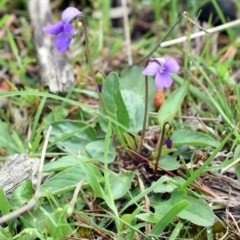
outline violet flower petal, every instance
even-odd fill
[[[150,62],[152,63],[149,63],[143,71],[142,73],[143,75],[152,76],[156,75],[156,74],[160,69],[160,68],[159,64],[155,62]]]
[[[50,26],[44,27],[41,29],[47,33],[51,34],[56,35],[60,34],[63,30],[64,26],[63,26],[62,22],[58,22],[55,24]]]
[[[167,60],[165,64],[164,63],[164,68],[166,73],[173,73],[178,71],[180,67],[179,66],[179,65],[176,60],[172,58],[172,59]]]
[[[66,23],[64,27],[65,34],[66,33],[68,34],[75,33],[75,30],[73,26],[71,25],[73,24]]]
[[[164,86],[163,81],[162,81],[160,72],[157,72],[156,76],[155,74],[155,77],[154,81],[155,79],[155,84],[156,88],[161,90],[162,88],[163,90]]]
[[[164,87],[168,88],[169,87],[172,85],[173,81],[172,77],[167,73],[162,73],[161,72],[160,77],[162,80]]]
[[[63,11],[62,16],[61,18],[63,23],[68,23],[76,17],[81,15],[83,13],[81,12],[76,8],[72,7],[69,7],[67,8]]]
[[[63,52],[67,50],[69,46],[72,39],[70,35],[65,33],[62,33],[60,34],[56,37],[54,42],[55,46],[58,50],[58,51],[62,53]]]
[[[162,73],[158,72],[155,76],[155,84],[158,89],[163,89],[165,87],[169,87],[171,86],[173,81],[171,76],[170,75],[166,73]]]
[[[164,58],[155,58],[156,61],[160,63],[161,66],[162,64],[162,66],[166,63],[166,59]]]

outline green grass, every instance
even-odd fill
[[[217,53],[212,55],[211,39],[207,36],[200,54],[196,54],[190,41],[185,48],[180,44],[165,48],[159,48],[153,53],[153,57],[175,57],[180,65],[179,73],[173,74],[174,86],[164,91],[166,96],[163,107],[157,112],[152,104],[156,90],[151,77],[148,81],[149,95],[148,140],[144,140],[153,150],[148,152],[145,144],[142,159],[137,152],[143,123],[144,107],[144,77],[142,73],[144,63],[133,66],[127,66],[127,58],[123,26],[119,25],[118,29],[114,28],[109,16],[111,1],[95,1],[92,5],[88,5],[81,9],[87,18],[89,34],[89,44],[94,70],[102,70],[106,75],[104,86],[101,95],[106,111],[99,104],[98,97],[94,88],[83,39],[79,39],[70,46],[72,55],[68,55],[76,78],[76,83],[67,93],[55,94],[49,93],[47,88],[41,85],[39,74],[36,70],[38,65],[29,17],[26,9],[21,9],[22,1],[6,1],[7,5],[0,3],[0,10],[7,11],[0,20],[0,28],[5,30],[0,42],[0,67],[4,75],[3,82],[11,88],[4,92],[0,84],[0,104],[7,98],[7,102],[0,110],[0,157],[2,162],[13,154],[27,152],[30,157],[41,157],[48,127],[53,127],[48,143],[43,171],[51,174],[40,186],[40,197],[35,207],[0,226],[0,239],[66,239],[70,237],[90,239],[175,239],[214,239],[225,234],[228,230],[235,231],[232,239],[237,239],[240,234],[234,221],[237,214],[229,208],[233,218],[226,221],[225,214],[226,206],[213,196],[219,194],[212,184],[207,186],[199,184],[206,179],[206,173],[219,180],[220,189],[226,189],[225,197],[228,198],[229,191],[227,183],[232,178],[238,181],[240,176],[238,162],[231,167],[231,171],[221,174],[222,169],[239,160],[240,144],[240,93],[239,80],[233,78],[238,70],[239,56],[238,52],[221,64],[220,58],[232,45],[237,47],[235,30],[228,28],[229,43],[217,48]],[[186,7],[180,0],[164,1],[144,1],[134,0],[135,10],[130,20],[132,33],[141,13],[147,8],[153,9],[153,28],[131,43],[134,62],[148,54],[176,21],[181,11]],[[31,181],[27,180],[20,185],[9,199],[5,195],[0,188],[0,216],[20,208],[33,197]],[[169,150],[163,145],[160,160],[156,159],[157,153],[156,141],[159,133],[149,131],[154,124],[162,128],[167,121],[172,125],[173,148]],[[179,24],[166,39],[170,40],[184,35],[186,29],[193,31],[193,26],[183,18]],[[190,1],[187,5],[190,17],[195,20],[198,14],[198,5]],[[24,109],[27,113],[27,121],[21,123],[21,119],[14,118],[15,109]],[[100,20],[92,18],[91,13],[93,9],[101,12],[103,16]],[[61,3],[54,9],[55,19],[59,19],[61,14]],[[6,27],[12,13],[17,17],[10,27]],[[154,172],[155,160],[159,160],[158,171]],[[219,12],[221,19],[225,17]],[[240,7],[237,2],[238,13]]]

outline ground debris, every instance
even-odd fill
[[[0,188],[4,188],[3,189],[7,197],[10,197],[12,193],[21,183],[22,182],[27,179],[32,179],[33,184],[36,183],[37,178],[37,174],[40,161],[40,159],[38,158],[29,158],[27,154],[23,153],[24,154],[16,154],[9,156],[4,164],[0,169]]]

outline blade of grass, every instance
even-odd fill
[[[171,222],[179,213],[190,205],[190,203],[185,200],[182,200],[172,207],[160,220],[153,228],[150,233],[150,235],[157,236],[159,236],[163,231]]]
[[[8,40],[12,51],[17,61],[17,62],[19,69],[22,65],[22,62],[20,57],[19,55],[18,48],[14,40],[14,38],[12,34],[9,30],[7,30]]]
[[[148,194],[152,191],[160,184],[161,184],[169,179],[169,177],[168,176],[164,176],[162,177],[155,182],[148,188],[135,197],[133,198],[124,206],[123,207],[119,213],[120,214],[124,212],[127,208],[133,204],[136,204],[139,200],[143,199],[141,198]]]
[[[179,235],[179,234],[183,227],[185,222],[184,220],[180,220],[177,224],[175,228],[169,238],[169,240],[175,240]]]
[[[34,119],[32,127],[31,136],[29,141],[31,142],[29,143],[33,142],[33,140],[36,136],[36,132],[39,122],[39,120],[41,116],[44,106],[46,102],[46,99],[48,98],[44,97],[41,100],[40,104],[39,105],[36,113]]]
[[[108,125],[107,132],[105,139],[104,146],[104,174],[105,186],[105,190],[107,194],[107,200],[105,195],[105,200],[109,207],[112,211],[115,219],[116,229],[117,227],[118,235],[119,239],[124,239],[122,235],[121,234],[121,225],[119,220],[120,218],[118,212],[118,210],[114,202],[113,195],[112,197],[112,192],[109,179],[108,159],[108,155],[110,143],[110,139],[112,130],[111,125],[111,121],[108,121]]]
[[[185,183],[181,185],[182,190],[183,189],[187,187],[190,184],[195,181],[198,176],[200,176],[200,175],[212,161],[215,157],[221,150],[230,137],[232,135],[233,131],[229,133],[221,143],[214,151],[211,155],[198,170],[197,170],[187,179]]]
[[[100,116],[109,120],[117,125],[127,132],[130,132],[133,136],[137,137],[137,135],[129,131],[126,127],[119,123],[114,119],[110,117],[105,115],[97,110],[90,106],[79,102],[74,100],[65,98],[63,97],[48,93],[42,92],[24,91],[16,91],[12,92],[0,93],[0,99],[4,97],[23,96],[29,95],[30,96],[37,96],[49,98],[57,100],[71,104],[77,106],[90,113],[98,114]]]

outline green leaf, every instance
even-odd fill
[[[169,192],[167,193],[173,192],[174,188],[175,189],[179,187],[171,181],[171,179],[167,179],[167,180],[157,185],[158,186],[154,188],[153,192],[156,193],[164,193]],[[178,183],[180,184],[180,185],[184,183],[186,181],[183,178],[179,177],[173,177],[172,179]]]
[[[130,90],[139,95],[144,101],[145,97],[145,84],[144,75],[142,74],[143,68],[143,67],[135,65],[128,67],[123,70],[120,75],[120,85],[121,89],[125,90]],[[154,96],[156,92],[156,88],[153,80],[151,78],[148,82],[148,110],[151,111],[155,111],[155,109],[153,101]]]
[[[181,201],[177,203],[172,207],[166,213],[152,229],[150,232],[150,235],[159,236],[163,231],[171,222],[174,218],[190,205],[186,200],[181,200]]]
[[[63,121],[58,121],[53,123],[52,126],[52,130],[50,138],[50,142],[54,145],[56,144],[57,147],[62,150],[66,152],[70,151],[74,153],[78,154],[80,150],[85,150],[85,146],[90,142],[96,140],[96,134],[94,130],[91,126],[91,125],[80,122],[81,121],[61,120]],[[46,134],[47,129],[44,133]]]
[[[159,166],[165,169],[170,171],[177,170],[179,168],[179,164],[177,160],[175,160],[177,159],[169,155],[161,155],[159,161]]]
[[[129,90],[122,90],[121,93],[125,104],[127,108],[128,113],[130,120],[130,126],[129,131],[134,132],[132,133],[137,133],[141,130],[143,126],[144,112],[144,103],[140,96],[137,94]]]
[[[174,147],[175,146],[187,145],[190,146],[207,146],[218,147],[220,143],[218,142],[213,138],[205,134],[189,130],[175,130],[172,137]]]
[[[102,176],[98,167],[92,164],[87,164],[81,161],[80,160],[79,164],[71,168],[69,168],[55,175],[43,184],[42,185],[40,189],[43,196],[49,193],[50,192],[53,194],[62,193],[71,190],[73,190],[82,179],[84,179],[84,185],[91,184],[94,175],[95,183],[97,182],[99,185],[102,180]],[[90,172],[91,174],[88,173]]]
[[[185,191],[183,190],[174,190],[169,200],[165,200],[161,199],[159,195],[155,194],[154,196],[150,197],[151,206],[155,209],[155,213],[161,216],[165,216],[168,211],[175,205],[183,200],[185,200],[190,203],[190,206],[179,213],[179,214],[176,215],[181,218],[189,221],[196,225],[203,226],[208,227],[206,226],[211,226],[213,225],[215,220],[215,216],[211,208],[203,200],[187,195]]]
[[[161,127],[162,128],[164,124],[168,121],[172,121],[176,114],[178,110],[179,110],[184,99],[187,91],[187,86],[183,86],[175,90],[167,99],[162,106],[158,112],[158,120]]]
[[[33,196],[34,192],[33,191],[32,182],[29,178],[28,180],[23,181],[14,191],[11,197],[10,202],[11,208],[14,210],[19,208],[28,203]]]
[[[93,142],[92,142],[87,145],[86,148],[87,153],[93,158],[100,162],[104,163],[104,140],[98,140]],[[114,162],[116,156],[116,152],[115,147],[113,143],[110,143],[109,146],[108,154],[107,159],[107,163],[111,163]]]
[[[118,199],[124,196],[128,191],[131,185],[132,179],[133,181],[134,173],[129,173],[121,172],[118,174],[116,174],[112,172],[111,173],[109,177],[110,184],[112,192],[113,200]]]
[[[60,105],[62,106],[57,106],[51,110],[51,112],[44,116],[44,119],[43,119],[46,126],[48,126],[52,124],[54,122],[62,120],[67,118],[68,114],[68,112],[66,108],[67,107]]]
[[[42,184],[41,188],[40,189],[42,194],[44,195],[50,192],[53,194],[61,193],[66,191],[73,190],[79,182],[83,179],[84,179],[84,184],[88,183],[88,181],[86,175],[80,165],[70,168],[66,169],[66,170],[59,173],[50,178],[49,180]]]
[[[79,165],[79,161],[88,161],[89,159],[89,157],[85,156],[85,155],[77,157],[72,155],[68,155],[70,156],[64,156],[58,159],[57,160],[57,161],[50,162],[45,164],[43,170],[45,172],[57,172],[62,171],[68,168],[70,168],[74,166]]]
[[[116,120],[121,124],[126,127],[129,128],[130,122],[129,116],[120,91],[119,84],[119,78],[117,74],[117,73],[112,72],[107,76],[105,84],[103,85],[102,96],[106,109],[110,117]],[[115,125],[115,127],[119,128],[119,127]]]

